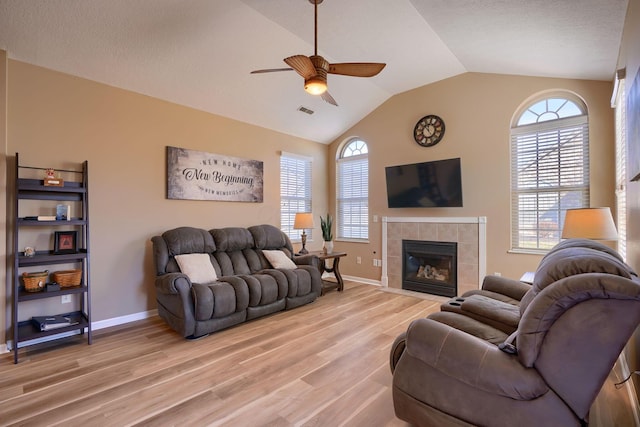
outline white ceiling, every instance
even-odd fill
[[[296,54],[313,54],[313,6],[306,0],[0,0],[0,49],[6,50],[11,58],[104,83],[322,143],[328,143],[395,94],[466,72],[478,72],[603,80],[613,80],[628,0],[325,0],[319,7],[318,53],[331,62],[386,62],[386,68],[372,79],[329,75],[329,91],[340,107],[333,106],[303,91],[303,79],[294,72],[250,75],[252,69],[287,67],[281,59]],[[297,111],[300,105],[315,111],[312,116]]]

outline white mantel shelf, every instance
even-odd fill
[[[479,288],[486,273],[486,228],[487,218],[483,216],[477,217],[382,217],[382,259],[383,257],[381,283],[383,287],[389,287],[388,266],[389,259],[388,248],[388,223],[417,223],[452,224],[477,224],[478,234],[477,238],[478,246],[478,276],[477,285]]]

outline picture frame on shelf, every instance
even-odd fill
[[[54,254],[70,254],[77,253],[78,251],[77,241],[78,235],[77,231],[55,231],[54,234]]]
[[[67,204],[58,204],[56,207],[56,220],[67,220],[67,221],[71,220],[71,217],[70,212],[71,206]]]

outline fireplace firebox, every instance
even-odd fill
[[[447,242],[402,240],[402,248],[403,268],[402,275],[402,285],[403,289],[443,296],[452,297],[457,295],[457,242]]]

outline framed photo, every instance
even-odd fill
[[[78,252],[77,247],[77,241],[78,231],[56,231],[54,235],[54,254],[69,254]]]

